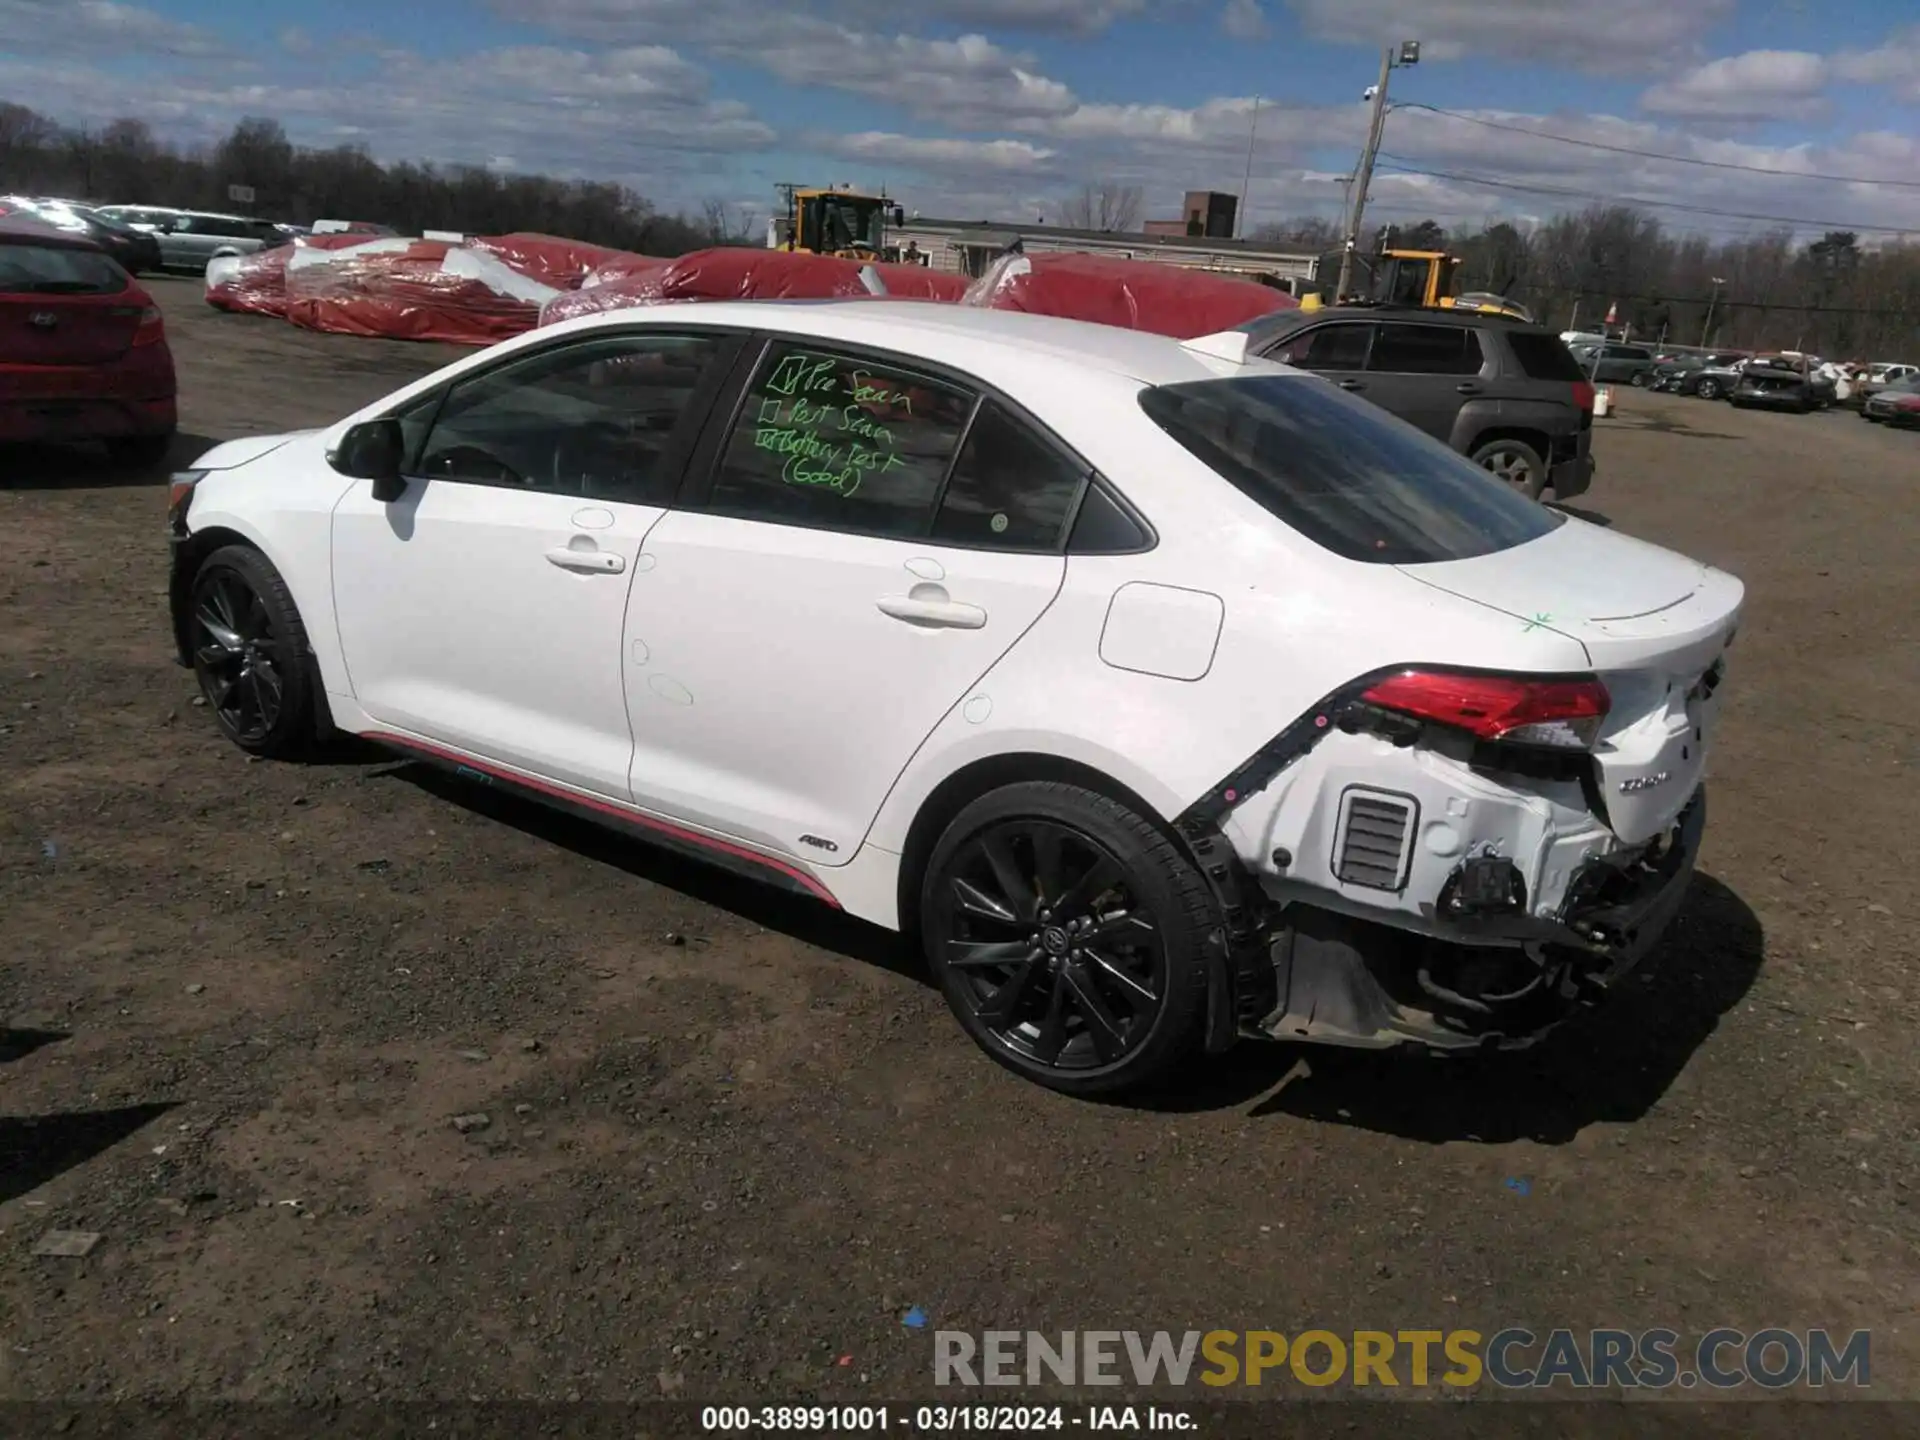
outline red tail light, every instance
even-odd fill
[[[1485,740],[1566,748],[1590,748],[1610,707],[1609,693],[1598,679],[1537,679],[1410,670],[1377,683],[1365,693],[1363,700],[1383,708],[1463,730]]]
[[[1595,386],[1587,380],[1573,381],[1573,398],[1577,409],[1590,412],[1595,406]]]
[[[155,305],[148,305],[142,310],[132,344],[138,346],[156,343],[164,338],[164,324],[161,311]]]

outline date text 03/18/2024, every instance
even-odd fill
[[[707,1406],[701,1412],[701,1430],[720,1433],[873,1433],[896,1429],[924,1433],[987,1433],[1068,1431],[1073,1430],[1132,1432],[1137,1431],[1194,1432],[1200,1425],[1189,1411],[1153,1406],[1105,1405],[1090,1406],[942,1405],[903,1407],[850,1405],[846,1406]]]

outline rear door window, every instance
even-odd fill
[[[1163,430],[1228,482],[1304,537],[1351,561],[1391,564],[1419,564],[1471,558],[1511,548],[1548,534],[1564,517],[1527,499],[1445,445],[1336,387],[1272,374],[1158,386],[1141,392],[1141,407]]]
[[[1482,367],[1482,353],[1477,333],[1468,327],[1409,324],[1387,324],[1379,327],[1366,368],[1373,372],[1397,374],[1466,375],[1478,374]]]
[[[778,342],[768,347],[746,392],[715,477],[707,509],[738,518],[885,537],[927,536],[945,479],[974,409],[973,393],[891,363],[830,349]]]
[[[1508,344],[1526,377],[1535,380],[1567,382],[1579,381],[1586,378],[1572,351],[1555,335],[1538,331],[1511,330],[1504,333]]]
[[[1347,322],[1313,327],[1282,341],[1267,352],[1267,357],[1302,369],[1317,371],[1357,371],[1365,368],[1375,328],[1372,324]]]
[[[935,516],[932,539],[947,543],[1000,549],[1053,551],[1059,547],[1069,516],[1090,472],[997,401],[984,400],[970,427]]]

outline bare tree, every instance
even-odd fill
[[[1305,215],[1289,217],[1263,224],[1253,231],[1251,238],[1260,243],[1273,246],[1296,248],[1303,252],[1317,255],[1326,253],[1341,243],[1341,231],[1337,221],[1323,217]]]
[[[1061,222],[1067,227],[1112,232],[1130,232],[1139,225],[1142,205],[1142,187],[1108,182],[1087,185],[1077,194],[1064,201],[1060,208]]]

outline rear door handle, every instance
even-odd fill
[[[1483,387],[1476,383],[1470,382],[1465,382],[1456,386],[1457,393],[1466,394],[1475,394],[1480,393]]]
[[[878,608],[886,615],[907,622],[932,627],[970,629],[984,628],[987,618],[987,612],[980,607],[952,601],[914,599],[910,597],[885,597],[878,602]]]
[[[598,550],[577,550],[561,547],[546,551],[546,560],[561,568],[588,574],[616,574],[624,571],[626,564],[624,557],[616,553]]]
[[[1337,382],[1340,388],[1351,391],[1361,390],[1365,388],[1365,382],[1353,379],[1344,379]]]

